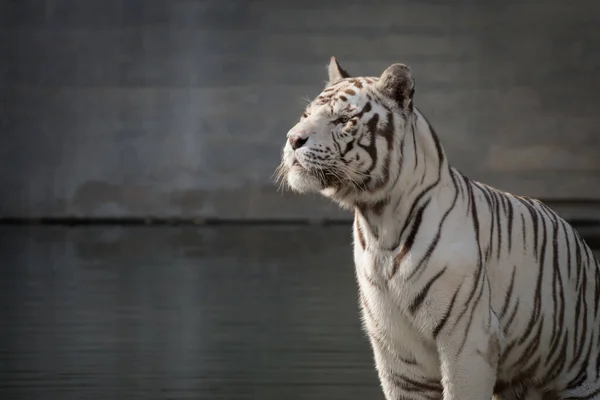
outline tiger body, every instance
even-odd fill
[[[299,192],[319,192],[354,212],[354,261],[364,328],[370,340],[379,377],[386,399],[489,399],[494,395],[499,399],[600,399],[600,267],[589,247],[566,221],[539,201],[506,193],[465,177],[449,164],[437,135],[423,115],[413,105],[414,81],[407,66],[394,64],[379,77],[351,78],[332,58],[328,86],[309,106],[298,124],[289,131],[280,169],[289,186]]]

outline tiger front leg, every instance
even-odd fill
[[[496,377],[500,348],[498,322],[493,313],[488,310],[489,302],[483,295],[479,302],[473,309],[469,307],[454,327],[451,327],[437,337],[437,346],[440,359],[442,379],[442,384],[444,388],[444,400],[488,400],[492,398]]]
[[[390,348],[371,336],[371,342],[374,354],[376,366],[380,383],[382,389],[386,400],[442,400],[442,396],[443,388],[440,382],[439,376],[435,377],[427,377],[420,364],[409,356],[406,358],[393,353]]]

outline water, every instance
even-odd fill
[[[260,228],[254,227],[186,228],[168,227],[0,227],[0,399],[7,399],[291,399],[383,399],[376,376],[369,345],[360,327],[356,287],[351,257],[350,226],[321,228],[301,227]]]
[[[68,229],[56,227],[0,227],[0,399],[52,400],[57,399],[231,399],[302,399],[382,399],[369,345],[360,327],[357,296],[351,254],[350,226],[334,227],[287,227],[269,228],[247,227],[198,228],[140,227],[85,227]]]

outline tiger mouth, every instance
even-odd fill
[[[294,170],[301,175],[317,180],[322,189],[332,188],[337,190],[341,190],[343,189],[349,191],[360,189],[360,185],[352,182],[353,181],[346,181],[340,174],[335,172],[335,169],[327,168],[318,168],[310,165],[306,165],[297,159],[293,159],[289,168],[289,171]]]
[[[293,169],[297,172],[303,175],[311,177],[318,180],[323,188],[343,186],[344,183],[338,173],[335,173],[335,169],[330,167],[313,165],[305,160],[294,157],[290,164],[289,170]]]
[[[295,168],[300,170],[307,174],[315,176],[319,176],[319,170],[313,166],[305,162],[301,162],[298,158],[294,158],[291,164],[291,168]]]
[[[342,185],[339,175],[336,174],[328,168],[307,168],[302,166],[303,171],[307,174],[317,179],[321,184],[324,188],[331,187],[337,187]]]

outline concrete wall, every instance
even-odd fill
[[[600,199],[600,51],[600,5],[597,0],[499,1],[392,0],[371,2],[336,0],[281,1],[201,0],[0,0],[0,215],[17,217],[48,216],[153,216],[256,218],[346,216],[322,199],[277,193],[271,179],[287,131],[300,115],[302,96],[315,96],[322,87],[329,57],[335,54],[352,74],[378,75],[388,64],[401,61],[412,65],[417,82],[416,103],[438,130],[450,160],[466,174],[513,192],[553,199]]]

